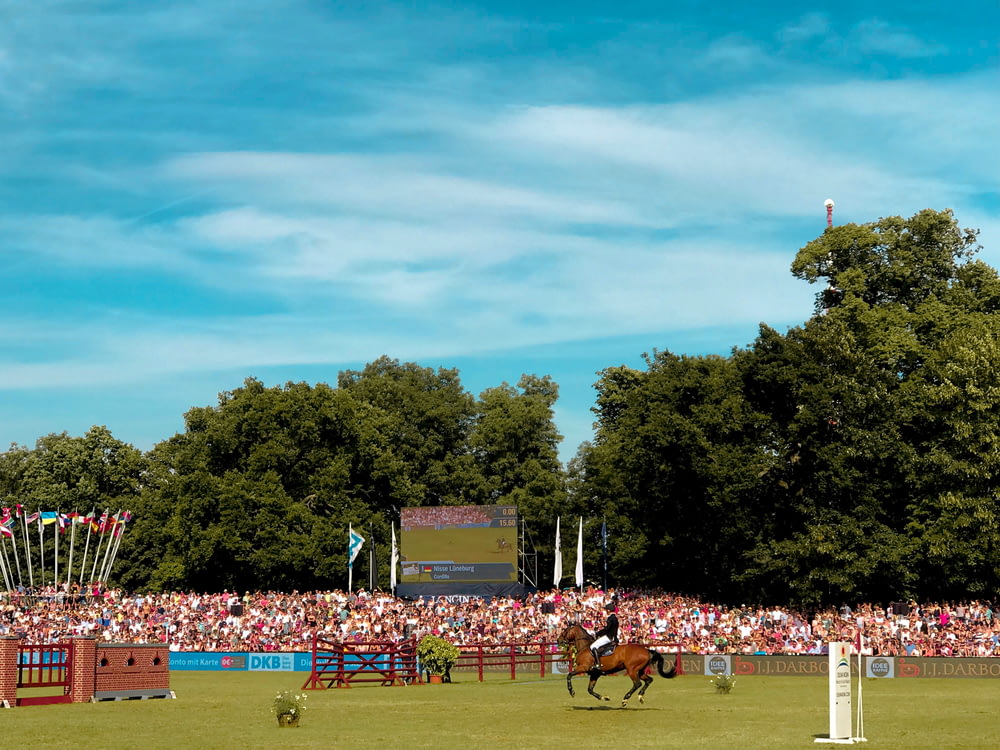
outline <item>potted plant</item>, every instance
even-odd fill
[[[430,674],[430,682],[450,682],[450,670],[456,663],[460,655],[459,649],[447,640],[433,635],[427,635],[422,638],[417,647],[417,654],[422,670]]]
[[[305,703],[307,696],[303,693],[298,693],[288,690],[277,693],[272,703],[272,711],[275,715],[279,726],[284,727],[297,727],[300,719],[306,708]]]

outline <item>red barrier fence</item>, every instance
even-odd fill
[[[382,685],[403,685],[422,682],[416,655],[416,640],[401,643],[385,642],[336,642],[314,636],[312,650],[312,670],[302,689],[320,689],[332,687],[350,687],[351,683],[376,682]],[[561,663],[566,665],[563,672],[568,671],[568,654],[553,642],[540,643],[516,642],[497,644],[469,644],[457,646],[460,654],[452,671],[475,671],[480,682],[484,680],[486,672],[507,672],[512,680],[517,679],[518,674],[543,677]],[[683,673],[680,644],[656,644],[655,650],[674,654],[674,664],[679,675]]]
[[[42,695],[18,697],[16,701],[17,705],[43,705],[73,702],[70,690],[72,683],[73,643],[39,645],[20,645],[17,671],[17,688],[63,688],[61,695]]]
[[[334,687],[349,688],[352,682],[376,682],[382,685],[403,685],[420,681],[417,669],[416,642],[412,640],[399,643],[389,642],[334,642],[314,636],[312,648],[312,671],[302,689],[317,689]]]
[[[479,681],[483,681],[485,671],[508,671],[512,680],[517,678],[518,669],[542,677],[553,670],[554,665],[564,663],[566,672],[569,667],[569,655],[555,643],[538,643],[473,644],[457,646],[461,653],[454,669],[476,669]],[[668,653],[674,653],[674,662],[678,675],[683,673],[680,644],[657,644],[655,650]],[[646,645],[651,649],[655,647]]]

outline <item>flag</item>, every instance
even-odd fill
[[[554,570],[553,577],[553,586],[558,589],[560,585],[563,576],[562,565],[562,559],[560,533],[560,518],[557,517],[556,531],[555,536]]]
[[[581,516],[579,524],[579,529],[576,566],[575,575],[575,582],[578,589],[582,591],[583,587],[583,520]]]
[[[0,522],[0,534],[13,539],[14,533],[12,529],[15,522],[15,518],[8,515]]]
[[[24,515],[24,520],[26,524],[30,524],[36,522],[41,516],[40,512],[36,512]]]
[[[359,553],[365,541],[365,539],[355,532],[353,530],[349,523],[349,547],[348,551],[349,555],[349,567],[353,567],[353,562]]]
[[[391,534],[390,583],[390,593],[395,593],[397,582],[397,567],[399,560],[399,556],[396,541],[394,522],[391,526]]]
[[[49,525],[58,521],[59,514],[56,512],[41,512],[40,516],[43,525]]]
[[[59,529],[61,533],[65,533],[66,527],[72,524],[72,519],[71,515],[63,514],[60,513],[58,516]]]
[[[426,564],[422,566],[422,571],[425,573],[429,573],[433,572],[433,567],[430,565]]]
[[[602,519],[601,535],[602,551],[603,584],[603,588],[607,589],[607,532],[606,519]]]

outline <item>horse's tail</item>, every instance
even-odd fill
[[[667,679],[675,678],[677,673],[676,664],[672,665],[668,672],[664,672],[664,658],[662,654],[651,649],[651,662],[656,664],[657,670],[660,676]]]

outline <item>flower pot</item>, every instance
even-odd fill
[[[277,715],[277,720],[279,727],[297,727],[299,724],[299,715],[286,713]]]
[[[443,676],[439,674],[431,674],[429,677],[429,682],[432,684],[441,684],[443,681]]]

